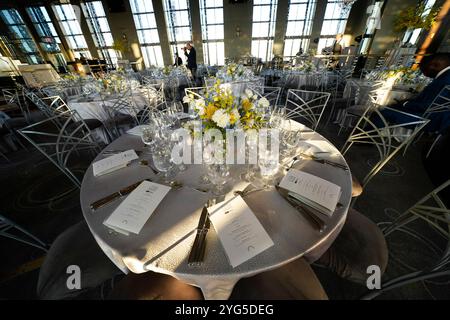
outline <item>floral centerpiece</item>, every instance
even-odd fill
[[[293,71],[299,71],[308,73],[317,71],[317,69],[314,63],[310,60],[303,60],[298,64],[296,65],[291,68]]]
[[[230,63],[219,69],[216,75],[217,78],[220,79],[225,82],[245,80],[248,80],[254,77],[254,75],[252,71],[241,64],[231,63]]]
[[[368,80],[382,80],[388,82],[393,85],[406,85],[419,84],[427,82],[427,78],[418,70],[414,70],[410,68],[403,66],[399,66],[398,68],[390,69],[379,72],[369,73],[367,77]]]
[[[99,91],[115,92],[119,92],[123,91],[126,87],[126,80],[122,74],[118,73],[107,73],[99,78],[97,81]]]
[[[245,130],[261,128],[264,122],[261,110],[270,106],[269,101],[264,97],[259,98],[251,89],[245,89],[243,93],[239,96],[234,95],[230,84],[222,84],[218,80],[213,87],[207,87],[205,92],[202,97],[195,97],[193,93],[188,93],[183,99],[183,103],[188,103],[195,111],[202,121],[203,126],[203,130],[213,129],[218,129],[223,132],[227,129],[241,129]]]

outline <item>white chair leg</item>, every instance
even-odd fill
[[[442,136],[441,133],[440,136],[439,134],[433,142],[431,146],[426,155],[426,158],[428,158],[431,153],[431,152],[438,141]]]

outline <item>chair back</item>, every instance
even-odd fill
[[[5,100],[8,104],[16,104],[19,106],[20,110],[26,121],[26,122],[30,124],[32,120],[31,117],[30,111],[27,103],[26,102],[21,100],[21,94],[20,94],[18,89],[2,89],[2,93]]]
[[[287,95],[285,106],[286,116],[291,119],[295,119],[316,130],[318,126],[325,108],[330,97],[330,93],[326,93],[318,91],[297,90],[289,89]]]
[[[26,127],[19,130],[18,131],[24,138],[46,157],[65,175],[69,178],[76,187],[81,188],[81,179],[74,174],[69,167],[69,160],[76,154],[83,152],[89,152],[93,157],[100,152],[100,147],[96,141],[87,125],[75,111],[68,110],[55,115],[49,118]]]
[[[365,187],[370,180],[405,146],[406,146],[429,121],[428,119],[387,107],[383,109],[393,113],[397,113],[406,120],[402,123],[390,123],[382,114],[379,107],[376,103],[376,97],[371,97],[372,101],[372,105],[367,108],[356,124],[340,152],[344,155],[355,145],[371,145],[375,146],[378,152],[379,159],[370,171],[366,174],[361,185]],[[412,128],[412,132],[406,132],[398,129],[407,127]]]
[[[271,108],[273,108],[278,105],[279,100],[281,92],[282,87],[278,87],[258,86],[250,85],[249,88],[250,89],[259,97],[257,98],[265,98],[269,101]]]

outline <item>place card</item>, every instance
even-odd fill
[[[128,196],[114,211],[103,223],[112,229],[125,234],[131,233],[138,234],[146,222],[150,217],[159,204],[170,190],[170,187],[148,181],[143,181],[136,189],[131,192]]]
[[[294,169],[290,169],[281,181],[279,186],[291,192],[290,194],[299,200],[313,207],[319,211],[329,216],[331,216],[335,209],[340,197],[341,191],[340,186],[318,177],[311,174]]]
[[[100,176],[114,171],[125,167],[133,160],[138,159],[137,153],[133,150],[127,150],[127,151],[116,154],[95,162],[93,165],[93,172],[94,176]]]
[[[210,219],[222,244],[229,259],[230,263],[233,268],[238,266],[274,245],[272,240],[254,214],[240,195],[229,200],[220,203],[208,208],[210,215]]]

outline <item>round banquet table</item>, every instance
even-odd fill
[[[136,160],[127,167],[102,176],[94,177],[92,165],[88,168],[83,179],[81,189],[81,204],[84,217],[97,242],[107,256],[124,272],[142,273],[149,271],[170,275],[186,283],[199,287],[202,291],[205,299],[228,299],[238,279],[251,276],[280,267],[302,256],[311,262],[317,259],[328,249],[343,227],[351,199],[351,172],[347,170],[310,160],[298,160],[292,167],[312,174],[339,185],[341,189],[340,205],[331,217],[322,215],[328,227],[321,233],[312,227],[273,187],[245,195],[244,199],[274,242],[273,246],[233,269],[213,227],[208,231],[204,263],[199,266],[189,266],[187,260],[195,237],[197,225],[203,206],[212,195],[205,191],[200,178],[206,171],[204,166],[199,164],[187,165],[187,170],[178,173],[175,179],[182,183],[183,187],[176,189],[172,188],[147,221],[139,234],[124,235],[113,231],[102,223],[115,210],[122,200],[118,199],[94,211],[90,207],[91,203],[138,181],[155,178],[153,171]],[[323,157],[347,165],[344,158],[332,144],[316,132],[304,133],[300,146],[302,152],[309,153],[323,152]],[[125,134],[107,146],[104,150],[142,150],[144,145],[138,135]],[[235,164],[228,186],[229,190],[242,190],[243,183],[239,178],[239,173],[244,166]],[[302,125],[293,121],[294,129],[307,129]],[[150,157],[142,153],[140,160]],[[103,159],[100,153],[94,161]],[[231,191],[226,197],[234,196]]]

